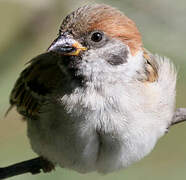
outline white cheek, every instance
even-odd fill
[[[143,53],[144,52],[140,51],[134,56],[131,55],[130,50],[129,48],[120,44],[120,42],[117,44],[110,44],[106,47],[94,50],[89,50],[85,55],[82,60],[82,64],[80,66],[78,73],[82,74],[86,77],[91,81],[102,81],[107,82],[114,83],[114,81],[122,81],[127,82],[136,77],[137,73],[143,69],[144,61],[142,57],[143,57]],[[107,53],[116,55],[120,53],[123,49],[123,48],[127,48],[129,52],[125,63],[118,65],[112,65],[107,62],[104,58],[104,55]]]

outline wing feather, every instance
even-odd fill
[[[10,102],[11,106],[10,109],[14,106],[16,106],[19,113],[26,117],[27,118],[37,118],[40,108],[42,105],[46,100],[59,86],[62,81],[63,76],[57,64],[57,57],[52,54],[48,53],[46,53],[38,56],[29,62],[29,65],[23,70],[15,84],[10,96]]]
[[[142,49],[144,50],[144,54],[143,55],[146,60],[145,66],[145,70],[147,77],[147,81],[149,82],[153,82],[157,80],[158,78],[158,66],[156,60],[155,60],[153,55],[148,51],[146,49]]]

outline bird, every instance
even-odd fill
[[[21,73],[14,86],[10,95],[10,102],[11,108],[16,107],[18,112],[27,123],[27,134],[33,151],[51,163],[51,165],[69,169],[82,173],[96,172],[106,174],[125,168],[140,160],[151,152],[160,137],[166,133],[172,119],[175,107],[176,83],[176,79],[177,73],[174,65],[168,58],[153,54],[144,48],[141,35],[135,23],[119,10],[108,5],[102,4],[87,4],[75,10],[64,18],[60,27],[58,35],[46,51],[29,61],[26,67]]]

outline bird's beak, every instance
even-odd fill
[[[60,54],[72,56],[78,56],[81,51],[86,51],[87,49],[87,48],[82,46],[78,41],[74,40],[71,36],[66,35],[62,35],[60,36],[55,40],[54,41],[48,49],[47,51],[50,52],[54,52]]]

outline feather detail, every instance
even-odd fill
[[[30,118],[34,119],[38,116],[40,108],[45,101],[46,101],[48,97],[50,97],[57,87],[59,86],[61,78],[63,78],[58,66],[57,65],[57,60],[53,54],[52,56],[49,52],[44,54],[40,55],[30,61],[28,67],[25,68],[22,72],[20,76],[15,84],[10,96],[10,103],[11,105],[6,114],[6,116],[13,106],[16,106],[19,113],[26,117],[26,118]]]
[[[146,61],[145,66],[145,71],[147,76],[147,80],[145,81],[151,82],[155,82],[158,78],[158,66],[156,60],[155,60],[153,55],[151,55],[151,53],[145,49],[143,47],[144,54],[143,52],[143,57],[144,57]]]

